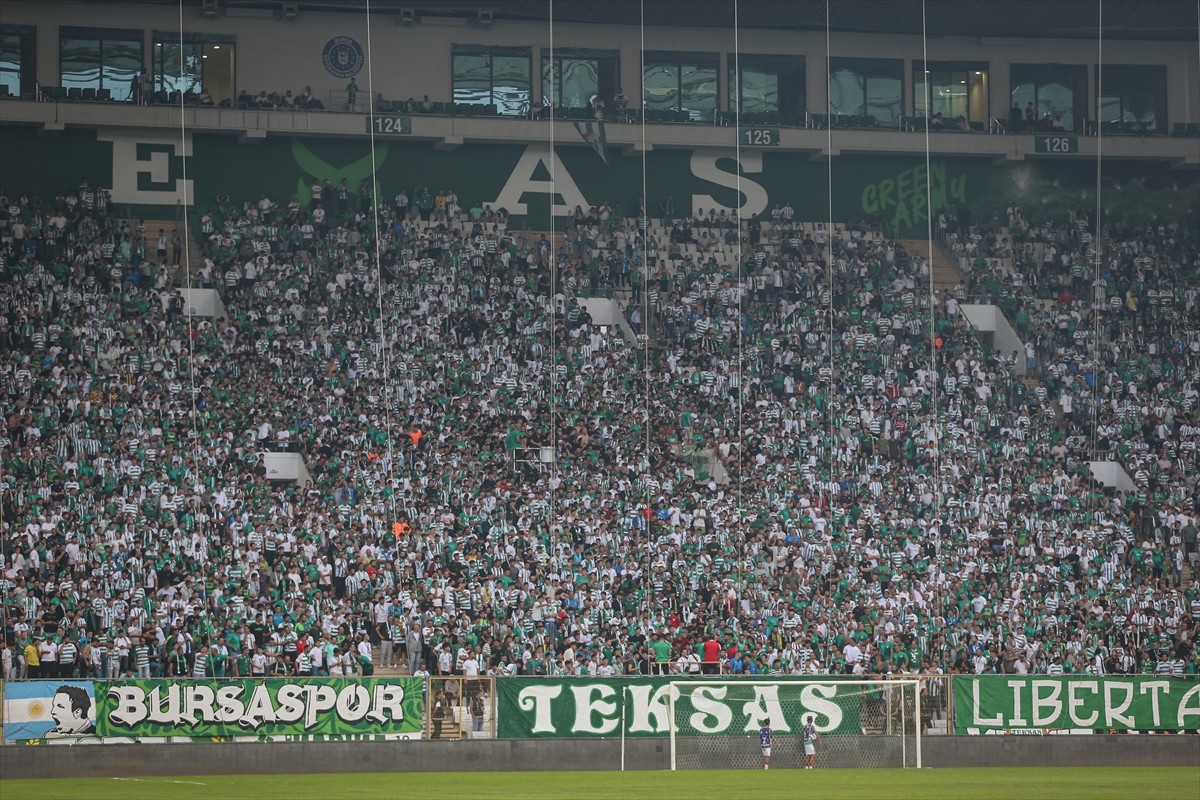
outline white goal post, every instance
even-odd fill
[[[764,766],[759,733],[763,726],[771,727],[771,768],[803,768],[806,764],[803,728],[810,716],[816,735],[813,762],[816,768],[921,768],[921,701],[919,680],[859,680],[831,678],[789,680],[740,679],[671,681],[668,701],[670,720],[670,769],[750,769]]]

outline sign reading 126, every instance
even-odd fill
[[[1078,138],[1070,136],[1036,136],[1035,141],[1035,153],[1060,154],[1074,154],[1079,152]]]
[[[742,146],[757,147],[765,147],[780,146],[780,130],[776,128],[769,128],[754,127],[741,129],[737,138]]]

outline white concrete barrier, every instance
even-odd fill
[[[1016,367],[1017,374],[1022,375],[1026,374],[1025,346],[1003,313],[997,306],[989,304],[962,304],[958,307],[965,317],[977,330],[993,334],[993,348],[1002,357],[1011,357],[1013,353],[1017,352]]]
[[[306,465],[305,459],[298,453],[264,451],[260,453],[261,462],[265,466],[267,479],[273,481],[290,481],[302,486],[310,483],[312,479]]]
[[[207,317],[218,319],[227,319],[228,314],[222,300],[215,289],[193,288],[182,288],[178,290],[184,301],[184,313],[194,316]]]

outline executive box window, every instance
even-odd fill
[[[155,31],[153,47],[155,90],[165,92],[207,91],[215,104],[232,103],[236,95],[234,75],[236,47],[233,37],[202,34],[185,34],[181,45],[179,34]]]
[[[645,55],[643,88],[645,111],[650,112],[679,112],[692,121],[712,121],[717,108],[719,56],[715,53],[687,53],[656,51],[647,51]]]
[[[35,53],[36,29],[30,26],[6,26],[0,26],[0,94],[7,96],[20,96],[34,93],[36,81],[35,66],[36,62]]]
[[[830,62],[829,91],[830,109],[832,114],[872,118],[877,125],[892,125],[903,112],[903,62],[899,60],[882,59],[835,58]]]
[[[542,96],[548,100],[552,99],[556,106],[568,108],[587,108],[595,97],[600,97],[611,109],[613,100],[619,88],[619,50],[555,49],[552,59],[549,49],[543,49],[541,54],[542,74]]]
[[[778,116],[784,122],[801,122],[805,112],[805,60],[803,56],[755,54],[729,54],[727,58],[729,82],[729,111],[737,111],[739,102],[742,115]],[[740,76],[736,74],[740,60]]]
[[[116,100],[127,100],[131,92],[131,82],[143,69],[143,32],[139,30],[93,29],[62,27],[60,31],[60,77],[62,86],[67,89],[106,91]]]
[[[1055,64],[1013,64],[1010,71],[1011,100],[1013,108],[1006,112],[1011,126],[1014,121],[1013,116],[1019,114],[1022,128],[1028,129],[1027,115],[1030,107],[1035,118],[1034,129],[1078,131],[1085,127],[1087,102],[1086,68],[1082,66]]]
[[[988,79],[988,67],[987,63],[961,62],[929,62],[926,70],[921,61],[913,61],[914,114],[918,117],[931,117],[941,114],[946,129],[952,129],[961,124],[975,130],[986,130],[989,122]]]
[[[1097,83],[1098,105],[1098,118],[1102,125],[1113,126],[1119,130],[1130,131],[1165,132],[1167,123],[1166,94],[1166,68],[1162,66],[1120,65],[1105,65],[1098,68]]]
[[[520,115],[529,107],[531,87],[531,49],[516,47],[493,47],[455,44],[452,57],[453,99],[456,104],[494,105],[497,113],[505,115]]]

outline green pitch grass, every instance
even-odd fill
[[[332,774],[13,780],[0,780],[0,797],[4,800],[52,800],[72,798],[91,800],[214,800],[273,800],[277,798],[397,799],[544,800],[619,800],[721,797],[770,798],[812,798],[913,800],[1041,800],[1129,800],[1139,798],[1194,798],[1200,795],[1200,768],[1119,768],[888,770],[794,770],[642,772],[560,772]],[[20,757],[15,751],[5,757]]]

